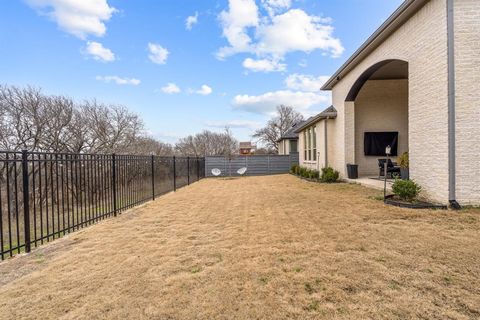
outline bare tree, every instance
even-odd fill
[[[15,151],[22,149],[53,152],[68,152],[79,153],[83,152],[98,153],[114,153],[173,154],[172,146],[164,144],[149,137],[145,134],[143,120],[136,114],[131,112],[124,106],[102,104],[94,100],[84,102],[80,104],[76,103],[70,98],[63,96],[48,96],[41,93],[40,89],[30,87],[22,88],[4,85],[0,85],[0,149]]]
[[[191,135],[181,139],[176,143],[175,148],[176,152],[181,155],[196,156],[226,155],[230,155],[238,151],[238,141],[233,136],[233,135],[227,127],[224,132],[218,133],[206,130],[193,136]]]
[[[42,110],[42,115],[46,120],[44,125],[39,148],[34,148],[56,152],[68,152],[67,143],[69,141],[71,133],[69,125],[73,118],[75,108],[74,103],[70,98],[59,96],[54,96],[50,97],[44,97],[44,102]]]
[[[47,118],[42,114],[45,97],[41,94],[39,89],[28,87],[24,89],[12,86],[0,85],[0,141],[2,149],[17,151],[24,148],[33,149],[38,147],[46,124]]]
[[[255,154],[258,155],[264,155],[273,154],[277,154],[277,152],[275,150],[271,149],[264,148],[260,147],[262,148],[258,148],[255,150]]]
[[[129,149],[130,153],[135,154],[152,154],[158,156],[174,156],[174,149],[172,145],[167,143],[164,143],[149,137],[141,137],[137,138],[135,144]]]
[[[267,149],[273,150],[278,153],[278,141],[282,135],[283,135],[294,125],[304,120],[303,116],[299,112],[295,111],[292,107],[283,105],[276,107],[277,113],[272,119],[268,121],[266,127],[256,130],[253,136],[254,138],[258,138],[260,142],[264,144]]]

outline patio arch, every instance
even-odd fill
[[[360,91],[364,85],[366,81],[371,79],[377,77],[385,79],[408,79],[408,62],[403,60],[397,59],[388,59],[376,63],[365,70],[356,81],[355,81],[346,97],[345,101],[350,102],[354,102]]]
[[[387,59],[376,63],[365,70],[351,86],[345,101],[345,116],[347,120],[346,137],[347,144],[346,157],[347,163],[354,163],[358,165],[359,174],[363,176],[378,176],[378,159],[382,157],[378,150],[374,151],[365,149],[366,134],[377,135],[378,140],[381,135],[396,134],[398,143],[395,147],[395,157],[409,150],[409,121],[408,117],[409,111],[409,70],[407,61],[396,59]]]

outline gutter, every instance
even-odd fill
[[[455,62],[454,39],[454,0],[447,0],[447,44],[448,66],[448,156],[449,178],[449,202],[452,209],[461,209],[460,205],[456,200],[456,126],[455,122],[456,118],[455,115],[456,110],[455,87]]]

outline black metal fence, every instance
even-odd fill
[[[37,246],[111,216],[115,216],[125,210],[199,180],[205,176],[205,158],[125,155],[69,154],[62,153],[20,152],[8,152],[0,151],[0,234],[1,260],[23,251],[29,252],[32,246]]]

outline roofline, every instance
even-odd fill
[[[387,38],[392,34],[412,16],[422,8],[429,0],[405,0],[403,4],[375,31],[335,73],[321,88],[321,90],[332,90],[335,85],[347,74],[355,67],[369,54],[383,42]]]
[[[295,129],[295,133],[299,133],[303,131],[307,128],[311,126],[313,124],[326,119],[334,119],[338,116],[331,114],[333,115],[322,115],[320,114],[316,116],[309,121],[304,123],[303,125],[296,130]]]
[[[298,137],[292,138],[288,138],[283,137],[279,138],[276,142],[279,142],[285,140],[296,140],[300,139]]]

